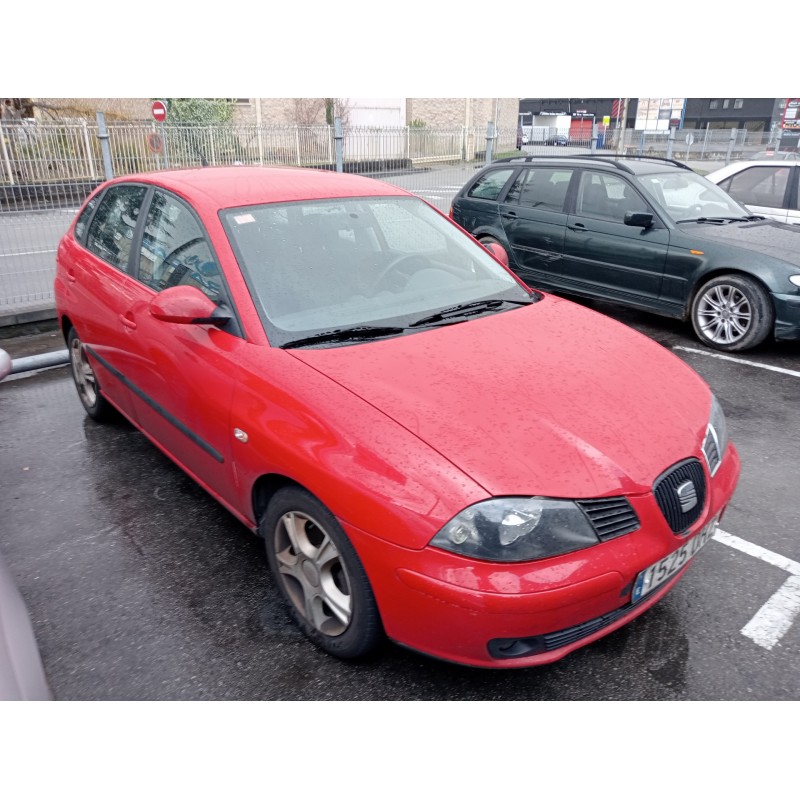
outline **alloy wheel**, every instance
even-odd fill
[[[98,397],[96,378],[80,340],[75,336],[70,343],[70,359],[75,383],[81,399],[86,407],[90,408],[96,405]]]
[[[295,511],[289,511],[279,518],[274,534],[274,547],[280,580],[293,604],[306,621],[318,631],[328,636],[339,636],[350,626],[352,614],[352,594],[348,574],[339,552],[330,536],[318,522],[308,515]]]
[[[737,342],[749,332],[752,321],[752,310],[748,297],[738,288],[728,284],[718,284],[707,290],[698,300],[696,311],[697,324],[707,338],[716,344],[727,345]]]

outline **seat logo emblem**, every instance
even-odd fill
[[[696,488],[692,481],[688,480],[677,487],[676,493],[682,512],[685,513],[696,507],[698,501]]]

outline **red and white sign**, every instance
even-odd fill
[[[157,99],[153,104],[151,109],[153,118],[159,122],[165,122],[167,114],[167,109],[165,103]]]

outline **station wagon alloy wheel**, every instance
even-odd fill
[[[737,351],[752,347],[763,341],[771,330],[773,316],[771,303],[765,291],[751,279],[737,275],[728,275],[713,279],[700,289],[692,305],[692,321],[696,334],[705,343],[722,350]]]
[[[699,324],[708,337],[717,344],[732,344],[746,334],[751,324],[752,313],[747,298],[735,287],[721,285],[714,287],[701,297],[697,312]]]

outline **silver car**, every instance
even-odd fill
[[[800,161],[792,160],[776,160],[772,159],[731,163],[705,176],[710,181],[718,185],[730,195],[754,213],[785,223],[800,224],[800,200],[798,183],[800,179]]]

